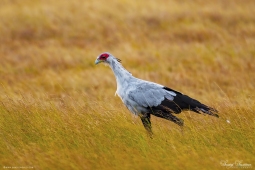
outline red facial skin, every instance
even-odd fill
[[[99,60],[106,60],[109,56],[109,54],[105,53],[104,53],[99,56]]]

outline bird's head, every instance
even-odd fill
[[[105,53],[100,54],[95,61],[95,64],[98,64],[102,62],[108,64],[110,64],[111,61],[115,59],[119,62],[122,60],[116,58],[111,54],[107,52],[103,52]]]

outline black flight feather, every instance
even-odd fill
[[[166,87],[164,87],[165,90],[172,91],[176,93],[176,97],[175,95],[173,101],[166,99],[160,104],[167,107],[174,111],[174,113],[179,113],[183,110],[190,110],[198,113],[202,112],[208,114],[212,116],[219,117],[216,113],[218,112],[217,110],[204,104],[203,104],[197,100],[194,99],[177,91],[171,89]]]
[[[190,110],[200,114],[202,112],[212,116],[219,117],[216,113],[218,112],[217,110],[201,103],[198,101],[194,99],[177,91],[171,89],[167,87],[165,87],[162,89],[176,93],[176,95],[173,100],[170,100],[166,98],[157,106],[151,107],[150,109],[152,114],[158,117],[164,118],[172,121],[177,124],[181,126],[183,125],[183,120],[172,115],[172,113],[173,113],[177,114],[182,112],[184,110]]]

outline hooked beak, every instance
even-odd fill
[[[100,63],[101,62],[103,61],[97,58],[95,61],[95,63],[96,65]]]

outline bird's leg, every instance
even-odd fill
[[[139,115],[144,126],[150,137],[152,138],[153,132],[152,133],[152,128],[150,118],[150,114],[148,113],[144,113],[146,114],[141,114]]]

